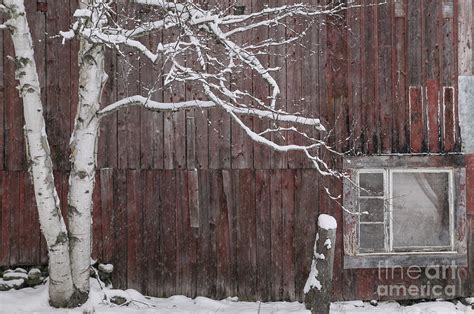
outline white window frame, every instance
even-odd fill
[[[377,255],[417,253],[455,253],[454,210],[454,189],[453,168],[439,168],[428,167],[424,168],[379,168],[359,169],[357,173],[357,184],[360,188],[360,174],[369,173],[383,173],[383,196],[360,196],[360,190],[357,194],[357,204],[358,220],[357,233],[358,255]],[[412,247],[400,248],[403,250],[394,250],[393,245],[393,203],[389,201],[393,194],[393,173],[448,173],[448,180],[449,226],[450,246],[416,247]],[[381,252],[360,252],[360,226],[364,224],[382,224],[377,222],[361,222],[360,216],[360,199],[377,199],[384,199],[384,211],[383,215],[384,219],[383,223],[384,227],[384,246],[385,250]],[[388,203],[388,209],[386,207]]]

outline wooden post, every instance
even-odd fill
[[[304,288],[305,298],[305,306],[313,314],[328,314],[330,309],[332,285],[334,252],[337,224],[335,218],[325,214],[321,214],[318,219],[318,225],[312,261],[311,270]]]

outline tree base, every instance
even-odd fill
[[[55,308],[76,308],[82,305],[87,302],[89,295],[89,293],[75,289],[74,293],[72,295],[69,299],[53,300],[52,300],[50,295],[49,303],[50,305],[51,306]]]
[[[77,289],[76,288],[73,294],[69,300],[67,306],[69,308],[75,308],[80,306],[87,302],[89,295],[89,291],[81,291]]]

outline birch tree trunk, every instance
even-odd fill
[[[79,101],[75,121],[75,125],[70,144],[71,150],[70,158],[72,165],[69,180],[68,211],[69,236],[70,240],[70,255],[73,280],[79,302],[83,303],[88,299],[89,288],[92,224],[93,193],[95,182],[99,119],[97,113],[100,108],[100,100],[103,86],[108,78],[104,68],[104,49],[103,45],[89,43],[82,38],[80,45],[79,58],[80,71],[79,76]]]
[[[23,107],[25,122],[25,133],[30,163],[30,171],[33,181],[36,201],[42,233],[46,240],[49,257],[49,272],[50,276],[49,289],[50,304],[56,307],[66,307],[74,291],[70,267],[69,244],[66,226],[60,210],[59,199],[55,188],[50,150],[46,134],[40,90],[34,55],[32,40],[26,17],[25,9],[23,0],[3,0],[9,18],[6,24],[10,30],[14,46],[15,55],[14,59],[16,66],[16,77],[19,81],[20,96],[23,100]]]

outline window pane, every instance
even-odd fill
[[[361,173],[359,174],[360,196],[383,196],[384,194],[383,177],[383,173]]]
[[[448,173],[414,173],[393,173],[393,193],[392,197],[393,211],[393,248],[408,247],[441,246],[450,246],[449,223],[449,178]]]
[[[373,199],[359,199],[360,205],[360,221],[365,222],[384,222],[384,199],[375,198]],[[365,215],[364,212],[368,212]]]
[[[384,224],[360,224],[360,244],[359,244],[361,252],[384,252]]]

